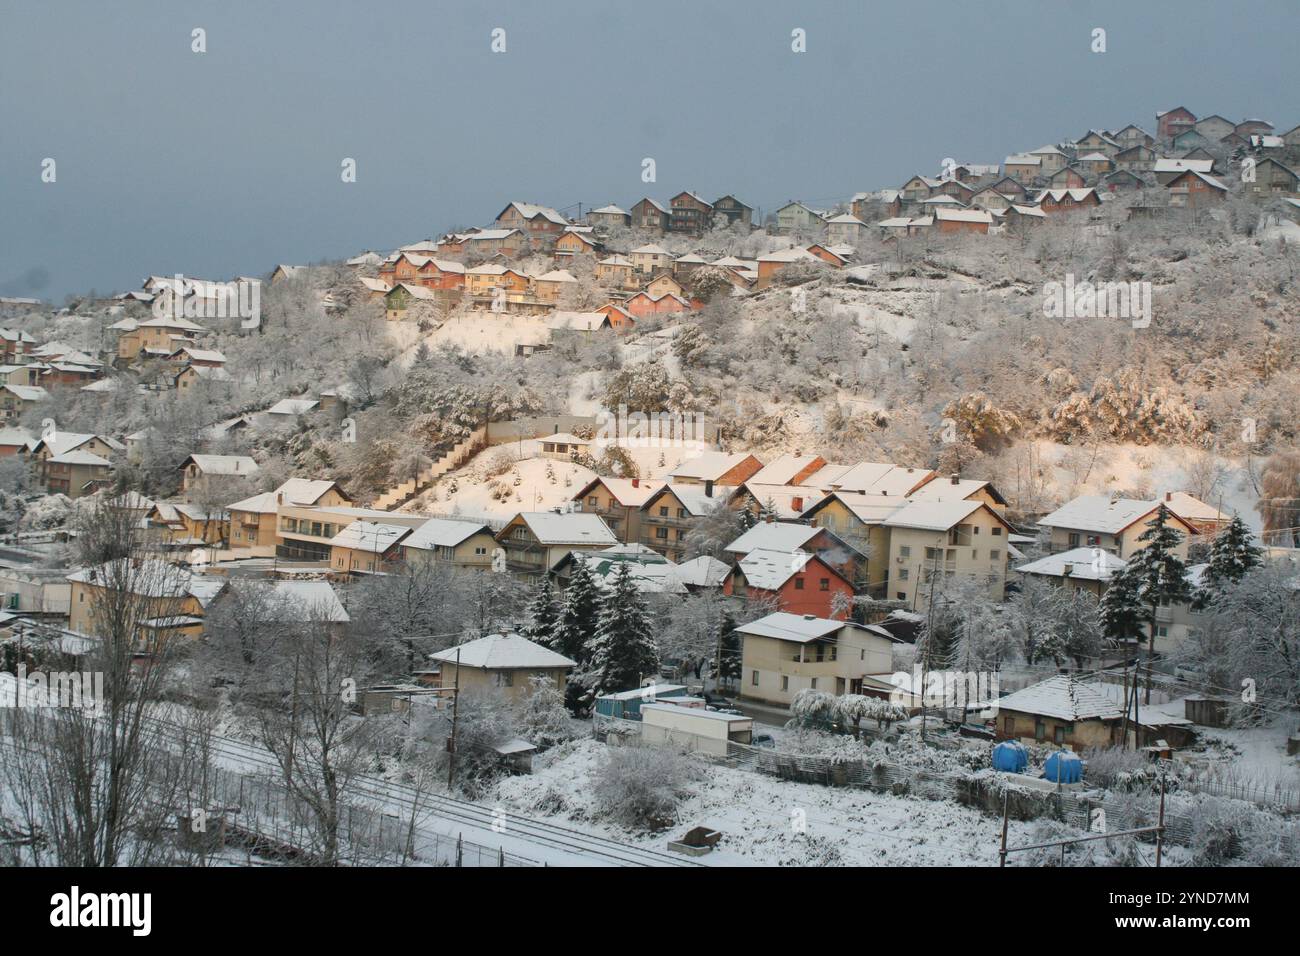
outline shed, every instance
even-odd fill
[[[750,744],[753,733],[753,718],[741,715],[732,715],[711,711],[659,703],[642,704],[642,739],[648,743],[682,745],[692,750],[716,756],[727,756],[729,743]]]
[[[686,696],[687,689],[684,685],[670,684],[652,685],[598,697],[595,703],[596,714],[607,717],[635,720],[641,719],[641,709],[643,704],[654,703],[657,698],[674,698]]]

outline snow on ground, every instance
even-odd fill
[[[1286,754],[1287,738],[1296,728],[1294,717],[1287,717],[1259,727],[1229,728],[1197,728],[1205,745],[1204,752],[1189,752],[1201,763],[1222,764],[1231,782],[1265,789],[1280,788],[1300,792],[1300,759]]]
[[[518,344],[534,345],[550,342],[550,331],[543,320],[536,316],[479,311],[466,315],[454,315],[425,339],[431,349],[443,344],[455,345],[470,353],[502,352],[513,355]]]
[[[669,840],[698,825],[713,827],[724,835],[718,849],[698,861],[713,865],[997,865],[1001,820],[955,803],[876,794],[870,791],[785,782],[755,773],[720,767],[706,768],[707,778],[693,787],[695,793],[679,807],[679,824],[666,832],[654,834],[634,833],[595,823],[591,783],[606,746],[588,738],[557,749],[555,757],[532,775],[508,778],[497,786],[502,805],[533,816],[549,813],[556,822],[574,821],[618,839],[649,848],[663,849]],[[1030,825],[1011,821],[1010,843],[1026,843]],[[794,820],[806,820],[806,833],[795,833]]]

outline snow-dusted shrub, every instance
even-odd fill
[[[669,749],[640,745],[630,745],[610,749],[594,776],[593,792],[599,816],[631,829],[662,829],[675,823],[678,804],[704,776],[704,768],[688,756]]]
[[[65,525],[73,513],[73,502],[63,494],[53,494],[42,497],[29,507],[20,519],[20,529],[24,531],[47,530]]]
[[[531,679],[533,690],[522,706],[519,725],[521,736],[542,748],[548,748],[572,739],[577,735],[565,704],[564,694],[556,686],[554,680],[542,674]]]

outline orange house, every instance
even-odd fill
[[[555,258],[568,258],[580,255],[590,255],[596,253],[596,245],[593,239],[586,235],[581,233],[565,231],[555,242],[554,252]]]
[[[1101,201],[1094,187],[1083,189],[1049,189],[1042,192],[1038,198],[1038,206],[1044,213],[1052,214],[1099,206]]]
[[[622,307],[612,302],[594,311],[604,314],[608,319],[611,327],[615,329],[630,329],[635,325],[636,319],[632,314]]]
[[[794,614],[808,614],[826,619],[845,620],[854,593],[852,585],[843,575],[816,555],[800,551],[779,551],[758,549],[749,553],[729,572],[723,583],[723,593],[736,598],[775,599],[780,610]]]
[[[640,319],[648,316],[660,314],[670,314],[691,311],[691,304],[683,298],[671,293],[666,293],[656,297],[642,291],[626,300],[623,305],[623,309],[635,319]]]

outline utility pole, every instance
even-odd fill
[[[456,673],[453,690],[453,716],[451,736],[448,742],[449,763],[448,776],[448,790],[452,788],[454,778],[456,751],[456,735],[458,711],[458,694],[460,659],[460,645],[457,645],[456,660]]]
[[[1156,829],[1156,850],[1155,865],[1158,869],[1161,866],[1163,843],[1165,829],[1164,822],[1165,798],[1165,786],[1166,780],[1165,773],[1162,768],[1161,777],[1161,786],[1158,821]]]
[[[1001,832],[1001,841],[999,855],[999,866],[1004,868],[1006,864],[1007,852],[1008,822],[1009,814],[1009,791],[1004,790],[1003,813]]]

